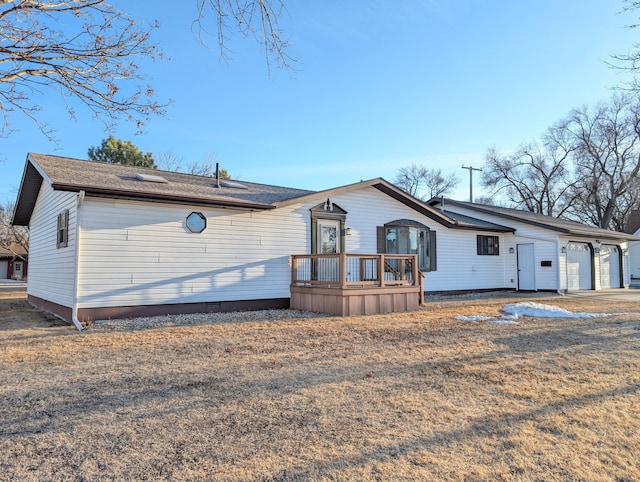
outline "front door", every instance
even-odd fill
[[[318,220],[317,240],[318,254],[332,254],[340,252],[340,222],[336,220]]]
[[[340,221],[336,220],[318,220],[317,231],[317,248],[318,254],[336,254],[340,252]],[[317,259],[317,281],[338,281],[339,277],[339,259],[336,257],[328,257]]]
[[[534,245],[533,243],[526,244],[517,244],[517,258],[518,280],[518,290],[532,291],[536,291],[535,274],[535,266]]]

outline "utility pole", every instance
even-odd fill
[[[469,188],[470,186],[470,201],[472,204],[473,200],[473,171],[482,171],[482,169],[480,168],[475,168],[471,166],[465,167],[463,164],[461,168],[469,170],[470,183]]]

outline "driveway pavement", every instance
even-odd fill
[[[640,289],[632,288],[626,289],[619,289],[593,290],[573,291],[566,294],[565,296],[570,297],[582,298],[599,299],[610,301],[631,302],[640,303]]]

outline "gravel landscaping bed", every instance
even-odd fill
[[[169,326],[196,325],[231,322],[254,321],[265,321],[329,317],[333,315],[314,312],[288,309],[268,310],[246,311],[211,313],[202,313],[175,315],[164,315],[149,317],[143,317],[123,319],[97,320],[91,325],[89,329],[122,330],[130,330],[145,329]]]

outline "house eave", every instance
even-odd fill
[[[146,192],[135,192],[92,187],[87,187],[70,184],[58,183],[53,183],[52,188],[59,191],[78,192],[82,190],[88,195],[96,197],[156,202],[161,202],[173,204],[183,204],[214,207],[232,208],[246,210],[268,210],[275,209],[275,205],[232,200],[203,198],[190,196],[180,196]]]
[[[44,176],[32,161],[28,154],[20,185],[17,198],[11,220],[11,224],[17,226],[28,226],[30,222],[31,217],[44,177]]]

